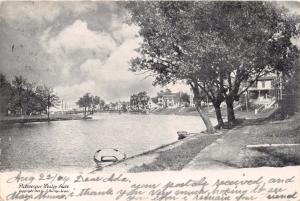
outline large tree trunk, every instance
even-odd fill
[[[206,127],[207,133],[211,134],[215,132],[215,130],[209,118],[201,109],[201,103],[199,88],[197,87],[192,87],[194,94],[194,98],[195,106]]]
[[[222,117],[221,111],[220,104],[216,105],[218,104],[214,104],[215,111],[218,123],[217,128],[221,128],[225,125],[224,124]]]
[[[233,105],[234,101],[233,99],[228,98],[226,99],[227,111],[227,116],[229,125],[234,125],[235,123],[235,119],[236,121],[235,117]]]
[[[214,127],[213,127],[211,122],[208,116],[206,115],[205,114],[201,109],[201,108],[199,104],[196,104],[196,108],[205,125],[207,130],[207,133],[211,134],[215,132]]]

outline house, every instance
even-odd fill
[[[158,101],[157,105],[162,108],[176,108],[181,106],[182,104],[180,98],[180,92],[178,93],[172,93],[168,91],[164,92],[159,92],[158,95]]]
[[[115,103],[111,103],[113,102],[109,103],[108,108],[109,111],[114,111],[119,110],[120,106],[120,103],[119,102]]]
[[[246,94],[247,94],[249,101],[251,101],[256,104],[264,105],[268,105],[272,103],[272,102],[276,102],[277,100],[282,99],[282,90],[283,92],[282,84],[282,80],[280,75],[270,74],[260,78],[248,89]],[[248,83],[244,83],[242,87],[246,87]]]

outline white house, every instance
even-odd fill
[[[281,77],[273,74],[269,74],[269,75],[259,78],[256,83],[255,83],[248,89],[248,93],[249,99],[254,101],[254,103],[261,104],[270,104],[272,101],[277,100],[282,98],[282,88]]]
[[[157,104],[162,108],[176,108],[181,106],[180,97],[180,93],[172,93],[165,92],[161,93],[158,93],[158,102]]]

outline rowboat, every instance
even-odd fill
[[[94,161],[96,164],[98,169],[102,169],[104,167],[125,159],[127,158],[125,153],[123,153],[117,149],[109,148],[103,148],[105,149],[100,149],[95,152],[94,157]]]
[[[177,131],[178,139],[179,140],[183,139],[189,136],[191,134],[186,131]]]

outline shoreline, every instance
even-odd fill
[[[86,120],[81,113],[78,114],[58,114],[50,115],[50,120],[48,121],[47,115],[19,116],[0,116],[0,124],[10,124],[23,123],[46,122],[57,121],[80,120]],[[190,116],[197,116],[200,118],[198,112],[193,108],[187,107],[189,108],[162,109],[158,111],[154,111],[147,114],[140,112],[130,112],[108,111],[103,111],[93,113],[95,114],[100,114],[104,113],[113,114],[118,114],[123,115],[121,114],[140,115],[167,115]],[[235,111],[237,118],[244,119],[255,119],[264,118],[271,115],[276,109],[266,112],[256,114],[252,111],[248,112],[244,111]],[[212,112],[206,113],[209,118],[216,118],[215,112],[213,110]],[[224,121],[227,118],[225,109],[224,111],[223,109],[222,114]]]
[[[78,120],[84,120],[84,117],[80,115],[69,114],[66,114],[62,115],[52,115],[50,116],[50,120],[47,119],[49,118],[45,115],[29,116],[8,116],[10,117],[4,116],[6,117],[0,117],[0,125],[3,124],[8,124],[27,123],[44,122],[59,121]]]

